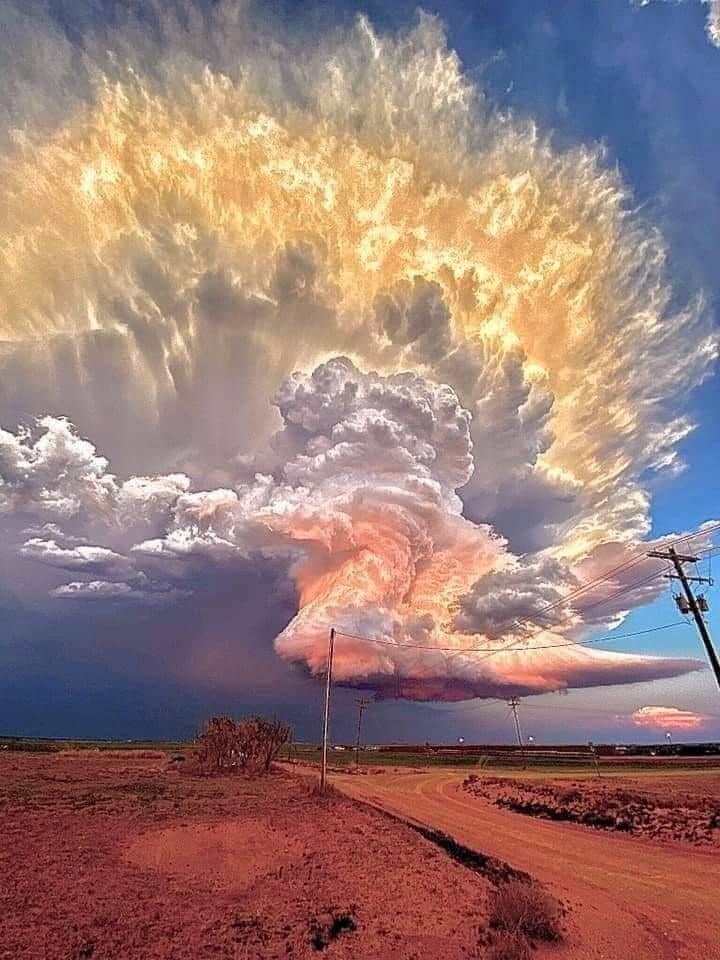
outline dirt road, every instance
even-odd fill
[[[660,843],[596,831],[573,825],[540,821],[500,809],[472,798],[461,789],[463,773],[443,771],[414,772],[391,771],[361,776],[333,774],[332,782],[350,795],[412,821],[444,831],[463,844],[529,872],[572,908],[568,941],[555,956],[579,960],[720,960],[720,857],[716,851],[707,851],[676,843]]]

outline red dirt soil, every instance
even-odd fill
[[[51,756],[0,755],[0,959],[5,960],[169,960],[302,958],[319,956],[381,960],[458,960],[487,953],[476,945],[483,939],[490,885],[487,879],[460,865],[414,831],[340,795],[317,799],[306,781],[278,772],[255,781],[233,776],[206,780],[183,774],[164,757],[114,757],[86,752]]]

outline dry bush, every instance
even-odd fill
[[[237,721],[224,717],[211,718],[198,740],[195,754],[202,768],[208,772],[241,771],[248,773],[267,772],[282,746],[286,743],[290,735],[290,726],[275,719],[270,721],[260,717],[252,717]]]
[[[561,922],[561,912],[559,903],[536,883],[528,883],[517,880],[512,880],[495,891],[491,909],[490,924],[494,929],[511,934],[519,934],[531,940],[556,941],[562,937]]]
[[[526,936],[521,931],[500,931],[495,939],[489,955],[489,960],[530,960],[533,951]]]
[[[316,799],[336,799],[342,796],[342,793],[335,786],[330,783],[326,783],[324,790],[321,789],[319,781],[313,779],[308,787],[308,793],[311,798]]]

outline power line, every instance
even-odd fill
[[[547,604],[534,614],[534,616],[542,616],[545,612],[572,601],[593,588],[647,559],[647,553],[640,553],[606,571],[589,581],[583,583],[560,598]],[[679,544],[701,536],[708,536],[720,529],[720,521],[698,532],[684,535],[667,542],[666,546]],[[707,553],[715,548],[711,547],[698,552],[700,554]]]
[[[576,641],[539,645],[528,647],[523,643],[512,646],[490,647],[464,647],[401,643],[393,640],[369,637],[335,629],[335,636],[342,636],[346,638],[404,649],[424,649],[437,652],[458,653],[497,653],[515,651],[532,652],[541,650],[577,646],[585,646],[631,638],[687,624],[687,620],[683,620],[630,633],[620,634],[609,634],[602,637]],[[650,574],[585,607],[585,611],[615,600],[663,575],[666,567],[662,567]],[[590,582],[596,585],[609,577],[619,569],[646,559],[647,555],[641,555],[607,572],[603,577]],[[674,544],[700,535],[696,533],[675,539]],[[701,533],[706,534],[720,528],[720,521]],[[572,618],[556,622],[551,626],[561,626]],[[529,639],[546,629],[541,627],[527,638]],[[699,555],[713,551],[714,547],[699,551]]]
[[[573,641],[565,643],[528,647],[524,644],[497,648],[443,648],[429,645],[399,644],[397,642],[366,637],[338,631],[333,626],[329,631],[329,638],[323,719],[322,746],[322,759],[320,783],[321,792],[325,790],[327,781],[327,759],[330,703],[335,637],[340,636],[365,642],[378,643],[408,649],[424,649],[451,653],[474,652],[487,652],[487,658],[502,652],[518,650],[528,653],[538,650],[572,646],[583,646],[597,642],[617,640],[654,632],[676,626],[674,623],[628,634],[596,638],[585,641]],[[575,597],[593,586],[605,581],[615,574],[640,562],[643,557],[638,556],[614,568],[594,580],[582,585],[571,593]],[[660,570],[584,608],[589,609],[603,603],[607,603],[654,579],[664,571]],[[699,533],[689,534],[672,542],[677,543],[702,535],[707,536],[720,528],[720,521]],[[545,610],[559,603],[565,603],[572,597],[568,595],[560,601],[546,606]],[[510,702],[517,724],[517,703]],[[704,553],[712,552],[714,548],[710,547],[698,552],[698,556]],[[675,551],[670,547],[670,552],[675,558]],[[695,608],[694,597],[690,607]],[[541,626],[534,635],[543,631]]]
[[[682,620],[629,633],[615,635],[611,634],[582,641],[570,641],[553,644],[545,644],[528,647],[523,645],[486,648],[480,647],[443,647],[424,644],[406,644],[391,640],[356,635],[337,630],[334,635],[356,640],[395,647],[399,649],[421,649],[439,652],[462,653],[497,653],[513,651],[532,652],[542,650],[576,646],[583,646],[626,639],[656,632],[678,626],[687,626],[687,620]]]
[[[638,587],[645,585],[663,574],[665,567],[656,569],[656,571],[630,584],[624,586],[607,597],[603,597],[591,604],[588,604],[582,607],[581,613],[617,599],[631,592]],[[555,620],[548,624],[548,627],[554,627],[561,626],[572,621],[575,616],[569,616],[559,620]],[[710,547],[698,552],[698,557],[710,552],[716,548]],[[566,597],[560,601],[556,601],[554,605],[560,605],[566,602]],[[535,617],[542,615],[542,610],[548,609],[546,607],[532,615]],[[539,626],[539,629],[531,636],[543,631],[545,627]],[[507,624],[513,621],[506,621]],[[720,527],[720,523],[716,526]]]
[[[624,634],[615,635],[611,634],[582,641],[570,641],[559,643],[528,646],[524,643],[499,647],[444,647],[426,644],[408,644],[395,641],[358,635],[335,629],[335,636],[342,636],[351,639],[404,649],[418,649],[455,654],[464,653],[487,653],[488,657],[505,652],[516,652],[531,653],[539,650],[587,646],[603,642],[611,642],[652,633],[678,626],[685,625],[688,621],[677,621],[672,623]],[[663,575],[665,568],[661,567],[656,571],[585,607],[586,610],[608,603],[621,597]],[[541,633],[546,628],[540,627],[528,639]],[[698,534],[678,538],[675,542],[688,539]],[[720,527],[719,523],[702,533],[709,532]],[[571,618],[557,622],[552,626],[560,626]],[[699,552],[699,556],[715,548],[711,547]]]

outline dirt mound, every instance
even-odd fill
[[[127,860],[137,866],[159,870],[178,878],[203,879],[213,887],[238,892],[246,889],[281,863],[286,864],[302,857],[303,845],[300,839],[273,828],[262,820],[247,818],[232,821],[204,824],[193,824],[147,832],[140,835],[129,846],[126,853]]]

